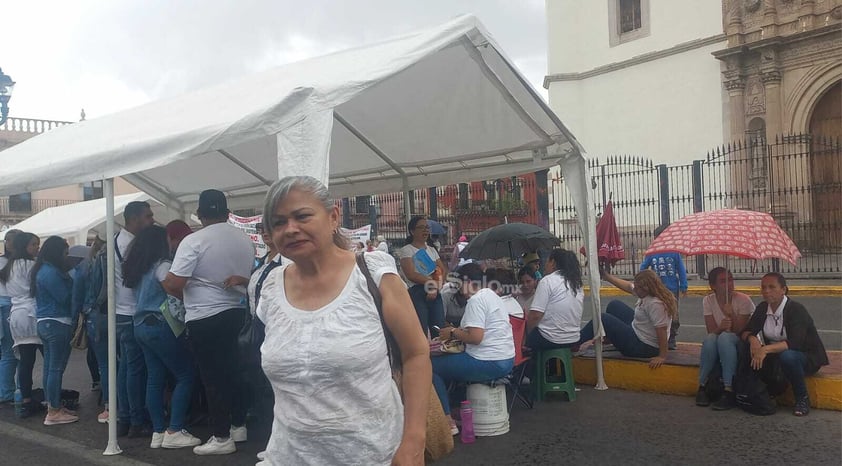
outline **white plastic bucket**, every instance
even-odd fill
[[[467,388],[467,397],[471,404],[473,415],[474,432],[476,436],[492,436],[506,434],[509,430],[509,418],[506,395],[505,386],[499,385],[492,387],[482,384],[469,384]]]

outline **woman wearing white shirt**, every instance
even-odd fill
[[[747,295],[735,291],[733,277],[729,271],[722,267],[717,267],[708,272],[709,282],[712,293],[704,297],[702,304],[705,324],[708,333],[703,342],[700,356],[699,387],[696,398],[696,405],[707,407],[710,403],[705,386],[710,374],[717,364],[721,364],[723,385],[726,393],[712,407],[716,410],[727,410],[736,406],[732,385],[738,361],[737,350],[740,333],[745,326],[754,308],[752,301]]]
[[[462,284],[462,292],[468,299],[460,327],[450,327],[441,329],[440,336],[442,340],[454,338],[464,342],[466,347],[465,352],[441,356],[432,358],[434,386],[446,414],[450,415],[450,404],[446,385],[451,381],[474,382],[492,380],[505,376],[512,371],[515,353],[514,342],[509,316],[500,297],[491,289],[481,287],[486,278],[478,264],[466,264],[458,269]],[[451,417],[451,430],[454,434],[458,433],[455,423]]]
[[[760,372],[761,380],[768,375],[767,371],[777,359],[787,380],[791,384],[795,399],[794,416],[806,416],[810,409],[810,401],[805,382],[805,376],[814,374],[823,366],[829,364],[827,354],[811,317],[803,305],[787,297],[788,288],[784,277],[779,273],[772,272],[763,276],[761,282],[761,291],[764,301],[757,305],[755,311],[741,335],[742,340],[748,342],[750,349],[751,367]]]
[[[580,265],[574,253],[563,249],[556,249],[551,252],[545,266],[545,274],[538,285],[531,303],[527,321],[527,346],[534,349],[548,349],[572,347],[579,342],[584,296]]]
[[[32,387],[32,373],[35,362],[36,354],[39,350],[43,355],[43,346],[37,331],[36,308],[36,299],[30,294],[31,284],[31,271],[40,248],[40,239],[32,233],[23,232],[15,236],[13,244],[13,255],[0,272],[0,281],[4,282],[12,304],[10,313],[9,324],[14,344],[20,358],[18,366],[18,383],[24,402],[24,417],[28,415],[35,410],[30,407]]]

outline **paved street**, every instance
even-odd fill
[[[736,410],[722,413],[695,407],[691,398],[631,392],[615,389],[601,392],[583,385],[576,402],[552,401],[539,404],[531,411],[517,406],[512,415],[512,432],[500,437],[479,439],[475,445],[457,445],[456,451],[439,465],[515,465],[578,463],[629,464],[783,464],[838,465],[842,459],[839,440],[842,436],[842,412],[813,410],[807,418],[795,418],[785,406],[774,416],[759,418]],[[0,406],[0,442],[3,446],[3,458],[16,464],[81,466],[91,464],[138,465],[251,465],[260,445],[255,441],[242,444],[237,454],[223,457],[197,457],[188,450],[170,451],[148,449],[148,440],[120,439],[123,455],[109,458],[100,456],[107,439],[106,426],[95,423],[96,397],[87,389],[89,382],[82,351],[74,351],[64,386],[83,389],[80,410],[82,421],[73,425],[44,427],[41,417],[16,421],[11,405]],[[194,426],[189,430],[204,438],[209,434],[206,427]],[[760,428],[767,430],[762,436],[749,434]],[[41,383],[36,369],[36,387]]]

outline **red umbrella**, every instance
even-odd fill
[[[687,255],[714,254],[721,254],[756,260],[771,258],[782,258],[794,265],[801,254],[791,238],[781,229],[770,215],[762,212],[731,209],[724,209],[716,211],[701,212],[685,216],[668,227],[657,237],[646,251],[646,255],[667,252],[676,252]]]
[[[617,262],[625,258],[624,250],[613,212],[613,202],[610,200],[604,207],[603,214],[596,226],[596,239],[599,246],[598,253],[599,263],[612,266]],[[581,254],[586,254],[584,247],[580,249]]]

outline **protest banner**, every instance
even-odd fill
[[[242,217],[229,213],[228,223],[244,231],[255,245],[256,257],[262,257],[267,254],[268,249],[261,236],[257,231],[257,225],[262,222],[262,215],[250,217]]]
[[[356,246],[361,242],[364,246],[371,237],[371,224],[359,228],[353,229],[340,228],[341,233],[347,237],[348,237],[352,247]]]

